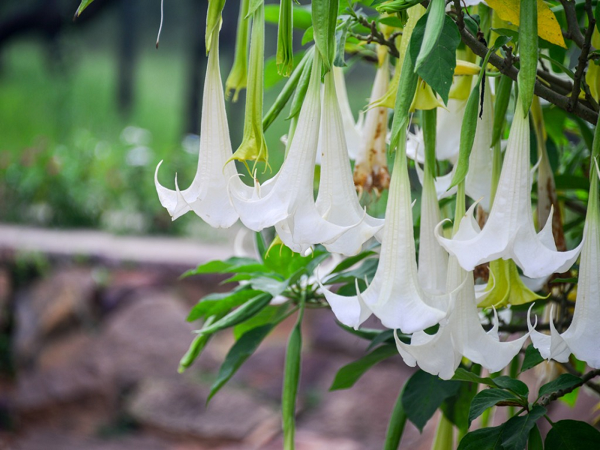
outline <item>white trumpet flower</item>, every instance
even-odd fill
[[[456,258],[450,257],[447,288],[451,290],[460,287],[448,316],[441,324],[436,334],[430,335],[422,331],[413,334],[410,345],[402,342],[394,332],[397,348],[406,364],[413,368],[417,363],[422,370],[445,379],[452,378],[463,356],[476,363],[480,364],[491,372],[497,372],[506,366],[520,350],[528,334],[514,341],[500,342],[498,334],[498,320],[495,313],[493,328],[487,332],[482,328],[476,306],[473,274],[460,268]]]
[[[321,61],[315,56],[309,85],[294,134],[292,138],[288,155],[277,175],[261,186],[256,183],[255,187],[229,185],[230,198],[244,225],[256,232],[274,225],[282,241],[294,251],[304,253],[310,246],[320,243],[332,243],[342,234],[360,223],[362,218],[349,226],[337,225],[323,218],[316,208],[313,191],[315,159],[319,136],[321,109],[320,91]]]
[[[584,244],[581,254],[577,291],[574,314],[572,322],[568,329],[561,334],[557,331],[551,318],[550,321],[550,336],[534,330],[528,314],[528,323],[533,343],[543,357],[548,359],[552,358],[559,362],[567,362],[571,352],[579,359],[586,362],[590,367],[600,369],[600,208],[598,200],[598,183],[597,179],[591,182],[588,210],[584,228]],[[596,163],[596,172],[600,179],[600,171]]]
[[[333,224],[352,228],[345,232],[331,243],[323,242],[328,251],[348,255],[353,255],[359,253],[363,243],[369,239],[383,227],[384,220],[371,217],[364,211],[359,202],[354,185],[344,132],[345,128],[336,94],[337,89],[334,83],[334,73],[330,71],[325,76],[324,96],[320,132],[321,166],[320,183],[316,203],[316,208],[320,215],[328,221]]]
[[[333,66],[332,70],[335,82],[335,87],[343,124],[343,128],[348,149],[348,154],[351,160],[355,160],[358,155],[361,138],[362,116],[359,116],[358,122],[355,122],[348,98],[343,69],[341,67]]]
[[[176,191],[163,187],[158,180],[158,173],[162,160],[158,165],[155,172],[155,184],[160,202],[167,210],[174,220],[187,212],[192,210],[208,224],[217,228],[228,228],[238,219],[238,214],[230,203],[227,193],[228,180],[235,177],[238,182],[234,165],[225,165],[228,160],[232,156],[232,152],[219,64],[218,27],[212,37],[204,88],[198,165],[194,179],[190,187],[180,192],[177,182],[177,176],[175,179]]]
[[[500,258],[507,259],[512,258],[528,277],[533,278],[543,277],[555,272],[563,272],[573,264],[581,249],[581,245],[571,251],[557,252],[552,234],[552,224],[550,219],[538,235],[535,231],[530,201],[531,175],[529,168],[529,122],[521,108],[517,106],[511,130],[505,158],[494,202],[488,219],[484,228],[480,231],[472,216],[473,206],[462,219],[458,233],[451,239],[444,238],[440,233],[441,223],[436,228],[437,237],[442,246],[452,255],[456,256],[461,266],[471,272],[477,265]]]
[[[347,325],[357,328],[372,313],[379,318],[384,326],[408,333],[422,330],[440,322],[446,312],[429,305],[438,304],[447,304],[448,302],[424,291],[418,281],[409,180],[404,147],[402,144],[396,154],[386,211],[386,216],[378,268],[372,281],[365,291],[349,297],[332,293],[321,285],[325,296],[338,320]],[[405,134],[399,142],[405,142]]]

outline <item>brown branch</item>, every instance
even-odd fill
[[[564,9],[567,23],[567,30],[565,33],[563,30],[563,36],[568,39],[573,41],[579,48],[583,48],[585,42],[585,38],[581,32],[577,18],[575,6],[575,1],[569,0],[559,0],[562,5]]]
[[[571,105],[569,97],[560,94],[549,88],[539,81],[536,81],[534,93],[538,96],[563,109],[574,114],[579,117],[594,125],[598,122],[598,113],[594,111],[580,102]],[[466,28],[463,20],[461,28],[460,24],[461,14],[458,14],[456,20],[463,42],[477,55],[483,58],[485,57],[489,49],[475,38]],[[518,69],[510,62],[494,53],[489,57],[489,63],[498,68],[500,72],[508,76],[513,80],[517,80],[518,74]]]
[[[581,46],[581,52],[578,60],[578,64],[574,76],[573,88],[571,93],[571,97],[569,101],[569,107],[571,110],[578,104],[580,91],[585,69],[588,61],[588,57],[591,47],[591,40],[595,25],[595,20],[591,4],[591,0],[586,0],[586,10],[588,13],[588,17],[590,22],[585,35],[583,44]],[[560,3],[564,4],[564,0]]]
[[[367,18],[358,14],[352,12],[354,17],[358,23],[370,29],[371,34],[367,36],[358,34],[351,32],[354,37],[360,40],[365,41],[368,43],[375,42],[388,48],[389,54],[399,59],[399,51],[395,44],[395,40],[398,34],[393,35],[388,39],[386,39],[383,33],[378,30],[375,21],[369,22]]]

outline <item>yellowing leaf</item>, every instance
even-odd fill
[[[538,33],[541,38],[553,44],[566,48],[566,47],[560,26],[554,14],[543,0],[538,0],[537,9],[538,7]],[[487,4],[499,15],[501,19],[512,23],[519,26],[520,0],[486,0]]]

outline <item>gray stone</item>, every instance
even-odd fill
[[[47,340],[50,335],[62,332],[70,325],[89,324],[93,322],[93,298],[96,287],[96,283],[89,269],[67,269],[39,281],[30,289],[21,293],[15,301],[15,314],[16,330],[14,336],[14,345],[15,359],[20,366],[34,361],[39,350]]]
[[[199,383],[193,383],[182,378],[176,381],[160,380],[147,380],[142,383],[127,403],[126,410],[134,419],[149,429],[158,430],[173,436],[193,437],[203,441],[212,441],[218,444],[243,440],[250,437],[254,431],[260,428],[263,433],[265,424],[272,423],[274,428],[278,421],[278,416],[267,406],[245,392],[225,388],[212,399],[208,407],[205,406],[209,390],[209,386]]]

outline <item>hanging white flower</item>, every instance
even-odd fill
[[[511,257],[529,278],[543,277],[555,272],[563,272],[573,264],[581,250],[581,245],[572,251],[558,252],[553,240],[551,219],[538,235],[535,231],[530,203],[531,175],[529,168],[529,122],[521,108],[517,106],[511,130],[505,158],[493,206],[484,228],[481,231],[471,217],[473,208],[462,218],[459,231],[453,239],[445,239],[440,233],[441,223],[437,228],[437,238],[450,254],[455,255],[463,268],[470,271],[477,265],[500,258],[507,259]]]
[[[448,269],[448,290],[452,290],[462,285],[456,296],[447,318],[441,322],[440,327],[436,334],[430,335],[423,331],[413,334],[410,345],[403,343],[398,337],[396,331],[394,335],[398,350],[406,364],[413,368],[417,363],[422,370],[445,379],[452,378],[463,356],[487,369],[491,372],[497,372],[506,366],[520,350],[528,334],[514,341],[500,342],[498,334],[498,320],[495,315],[493,328],[487,332],[482,328],[476,305],[473,274],[462,269],[455,258],[451,256]]]
[[[244,225],[255,231],[259,231],[267,227],[274,226],[283,242],[296,252],[304,253],[310,246],[320,243],[332,243],[343,233],[360,224],[362,218],[347,226],[337,225],[322,217],[315,205],[313,190],[315,159],[319,136],[321,109],[320,89],[321,69],[321,59],[315,54],[309,85],[299,117],[295,132],[292,138],[288,155],[278,173],[271,179],[262,185],[256,183],[254,188],[230,184],[229,189],[231,200]]]
[[[164,187],[158,182],[158,173],[162,160],[158,165],[155,172],[155,184],[160,201],[174,220],[187,212],[192,210],[208,224],[217,228],[228,228],[239,218],[237,213],[230,203],[227,192],[228,181],[233,178],[239,183],[234,165],[224,165],[232,155],[232,149],[231,145],[219,64],[218,29],[214,32],[210,50],[204,88],[198,166],[194,179],[190,187],[180,192],[176,176],[175,181],[176,189],[172,190]]]
[[[572,322],[568,329],[561,334],[557,331],[551,318],[550,325],[551,334],[547,335],[534,330],[529,317],[531,307],[528,316],[528,323],[533,344],[540,352],[543,357],[548,359],[552,358],[559,362],[567,362],[571,352],[579,359],[586,362],[590,367],[600,369],[600,208],[598,200],[598,178],[591,181],[588,209],[584,229],[584,244],[581,254],[577,291],[574,314]],[[596,163],[596,174],[600,179],[600,171]]]
[[[325,296],[338,320],[347,325],[357,328],[372,313],[379,318],[384,326],[408,333],[422,330],[438,323],[447,313],[431,305],[447,305],[449,295],[438,296],[425,292],[421,287],[418,279],[412,218],[410,188],[404,145],[401,145],[396,152],[396,156],[386,211],[386,220],[383,232],[381,251],[377,270],[371,283],[366,290],[354,296],[348,297],[332,293],[321,285]],[[405,134],[398,142],[405,143]]]

